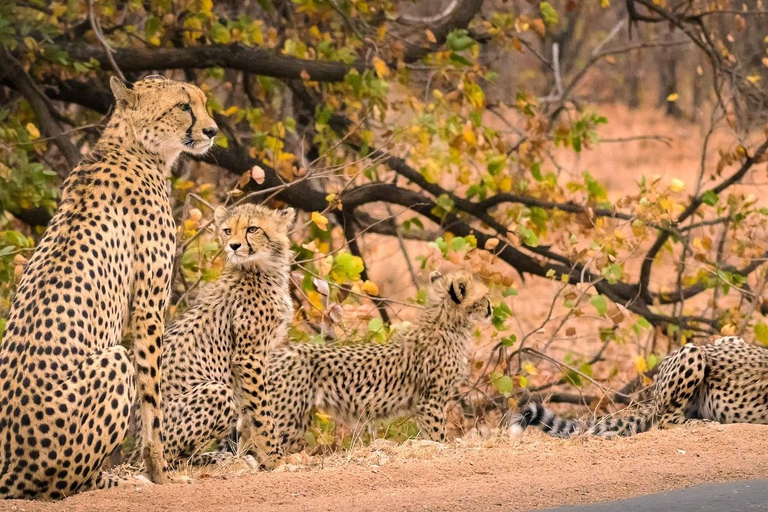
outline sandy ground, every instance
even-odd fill
[[[55,503],[12,501],[0,503],[0,511],[52,512],[111,511],[243,511],[247,510],[294,511],[332,510],[336,511],[487,510],[520,511],[617,499],[708,483],[768,477],[768,426],[700,424],[667,431],[653,431],[630,438],[610,440],[591,438],[560,440],[547,437],[537,431],[527,432],[519,444],[502,437],[441,445],[417,440],[399,446],[387,441],[329,456],[305,459],[305,464],[285,465],[273,472],[236,471],[234,467],[223,474],[201,473],[188,486],[183,484],[89,492]]]

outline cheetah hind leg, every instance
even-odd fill
[[[706,365],[706,356],[702,349],[692,344],[686,344],[663,361],[659,371],[654,391],[654,396],[659,417],[659,428],[667,428],[691,421],[687,412],[691,410],[691,401],[703,382]]]
[[[195,386],[185,393],[177,396],[168,397],[164,402],[163,408],[164,412],[165,454],[168,460],[174,462],[179,458],[192,456],[201,452],[212,442],[225,436],[233,428],[235,415],[235,402],[230,388],[217,382],[204,382]]]

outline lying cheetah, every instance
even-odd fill
[[[258,205],[241,205],[229,211],[219,207],[214,216],[227,257],[227,265],[221,277],[202,292],[195,304],[166,332],[163,365],[163,409],[165,417],[166,453],[169,459],[191,456],[230,431],[237,420],[241,450],[253,451],[264,467],[274,466],[275,439],[270,401],[266,388],[268,351],[272,342],[283,340],[294,312],[288,284],[291,254],[288,234],[295,217],[294,209],[272,210]]]
[[[705,420],[723,423],[768,423],[768,349],[749,344],[739,337],[723,337],[707,345],[699,346],[689,343],[671,353],[662,363],[652,391],[652,399],[622,417],[602,418],[584,423],[560,418],[538,403],[528,403],[511,422],[512,433],[518,433],[528,426],[538,426],[553,437],[569,437],[582,432],[602,436],[626,436],[646,431],[655,425],[664,428],[694,420]]]
[[[394,339],[385,344],[370,344],[351,346],[331,346],[294,343],[276,349],[270,361],[271,389],[276,429],[283,450],[290,450],[302,439],[311,419],[311,409],[316,406],[342,421],[353,425],[372,420],[406,414],[414,414],[422,437],[437,441],[445,440],[446,406],[466,370],[466,345],[471,336],[474,321],[491,319],[492,311],[486,288],[466,274],[458,273],[444,277],[437,271],[430,276],[431,282],[426,307],[412,326],[394,335]]]
[[[111,84],[117,106],[99,142],[64,182],[60,206],[24,271],[10,313],[10,317],[0,354],[0,498],[61,498],[83,490],[115,485],[120,482],[102,472],[103,461],[124,440],[137,378],[141,405],[143,453],[149,478],[156,483],[165,482],[159,387],[164,308],[169,289],[175,245],[175,227],[168,196],[167,177],[181,151],[200,155],[209,149],[218,128],[205,111],[206,97],[197,87],[154,76],[132,84],[113,78]],[[135,351],[133,364],[121,344],[123,329],[131,322]]]

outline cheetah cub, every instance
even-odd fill
[[[284,339],[293,314],[293,306],[289,291],[290,242],[288,236],[295,217],[294,209],[273,210],[260,206],[247,204],[228,210],[219,206],[213,215],[227,258],[225,270],[219,279],[203,290],[193,306],[166,332],[163,365],[163,410],[165,418],[166,456],[171,460],[196,455],[213,441],[224,436],[237,424],[239,451],[251,451],[265,468],[273,468],[276,447],[270,399],[267,388],[269,351],[271,343]]]
[[[529,426],[538,426],[552,437],[570,437],[584,432],[604,437],[627,436],[647,431],[655,425],[663,428],[698,420],[726,423],[745,423],[768,424],[768,349],[747,343],[741,338],[731,336],[720,338],[709,344],[699,346],[689,343],[669,354],[661,364],[649,400],[625,411],[623,416],[600,418],[587,422],[562,419],[539,403],[527,403],[511,422],[511,433],[518,435]]]
[[[385,344],[369,344],[353,346],[329,346],[294,343],[275,349],[270,362],[271,388],[276,428],[282,449],[291,451],[302,438],[311,420],[311,408],[318,407],[349,425],[358,425],[368,421],[408,414],[415,415],[422,437],[437,441],[445,440],[446,408],[466,370],[466,346],[472,334],[474,322],[491,318],[493,311],[484,286],[465,273],[455,273],[445,277],[433,271],[426,306],[413,325],[393,335],[393,339]]]
[[[162,433],[161,401],[159,393],[164,311],[170,289],[176,230],[168,195],[168,176],[180,153],[204,154],[211,147],[218,128],[206,111],[206,97],[198,87],[152,75],[132,84],[113,77],[110,85],[117,105],[100,139],[64,182],[58,209],[24,271],[13,303],[4,340],[0,346],[0,498],[60,499],[81,491],[128,482],[102,472],[103,460],[121,444],[127,433],[131,405],[137,392],[144,427],[140,435],[148,475],[155,483],[165,482]],[[131,327],[135,352],[132,359],[121,344],[125,326]]]

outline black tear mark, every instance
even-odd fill
[[[191,107],[188,111],[191,117],[191,123],[189,127],[186,132],[186,136],[188,140],[192,141],[192,132],[196,122],[196,118],[192,109]],[[189,103],[191,103],[191,98],[187,92],[187,98]]]

